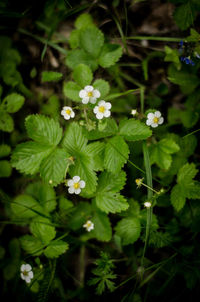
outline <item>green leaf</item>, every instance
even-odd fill
[[[32,218],[38,215],[37,213],[38,212],[41,212],[42,214],[42,209],[38,202],[32,197],[28,195],[24,195],[24,194],[16,197],[11,204],[11,208],[13,215],[19,218],[24,219]],[[37,212],[35,212],[36,210]]]
[[[74,49],[78,47],[79,47],[79,40],[80,30],[74,29],[76,30],[72,30],[70,34],[69,39],[68,41],[71,48]]]
[[[36,182],[28,185],[25,190],[26,194],[30,195],[35,199],[37,200],[40,205],[44,208],[46,212],[50,212],[54,210],[56,207],[56,197],[54,189],[48,185],[40,182]]]
[[[12,172],[12,168],[10,162],[6,160],[0,160],[0,177],[10,177]]]
[[[87,27],[81,30],[80,35],[80,44],[83,49],[94,58],[97,58],[99,55],[102,47],[104,43],[104,36],[102,32],[96,27],[94,26],[90,26],[92,27]]]
[[[187,42],[198,42],[200,38],[200,34],[195,30],[192,28],[190,28],[190,36],[189,36],[186,38]]]
[[[76,230],[83,227],[83,224],[88,220],[91,215],[91,204],[90,204],[86,202],[79,202],[75,208],[74,206],[73,212],[72,210],[71,215],[69,219],[68,224],[69,228],[73,230]]]
[[[4,110],[8,112],[9,113],[14,113],[18,111],[23,105],[25,100],[23,96],[17,93],[13,93],[4,98],[3,102],[2,103],[3,108],[4,106]]]
[[[136,242],[140,235],[141,229],[140,221],[138,218],[134,217],[127,217],[129,218],[124,218],[118,222],[117,226],[115,227],[116,231],[116,234],[121,237],[122,241],[122,244],[125,245],[131,244],[135,242]]]
[[[75,23],[75,27],[78,29],[85,28],[83,27],[89,26],[94,24],[93,21],[93,20],[91,15],[87,13],[85,13],[81,14],[76,20]]]
[[[86,152],[91,155],[92,160],[93,158],[93,162],[94,170],[97,171],[102,171],[104,168],[104,154],[105,144],[100,142],[93,142],[95,143],[90,143],[86,148]]]
[[[62,130],[58,122],[51,118],[41,115],[35,114],[37,115],[30,115],[26,118],[25,123],[26,128],[27,130],[28,136],[37,142],[51,146],[55,146],[60,142],[62,135]]]
[[[97,70],[98,64],[94,58],[83,50],[84,49],[74,49],[76,50],[68,51],[68,54],[66,58],[66,64],[69,68],[74,69],[77,65],[82,64],[88,65],[92,70],[93,71]]]
[[[5,157],[9,155],[11,151],[11,147],[9,145],[3,144],[1,145],[0,146],[0,158]]]
[[[181,30],[186,30],[193,22],[195,18],[196,13],[193,7],[190,2],[189,0],[188,2],[183,4],[179,6],[175,9],[174,14],[173,16],[176,23]]]
[[[174,208],[178,211],[179,211],[184,207],[186,200],[183,188],[181,185],[177,184],[173,187],[173,188],[171,192],[171,202]]]
[[[41,165],[42,160],[46,157],[51,153],[52,149],[48,146],[34,142],[28,142],[20,144],[19,144],[13,152],[11,159],[11,163],[13,167],[14,167],[22,173],[29,174],[33,175],[34,174],[39,171],[40,163]]]
[[[173,62],[178,70],[181,68],[181,63],[179,57],[179,51],[177,49],[173,49],[168,46],[165,46],[165,50],[166,56],[165,55],[164,61],[169,62]]]
[[[65,96],[72,100],[76,102],[81,102],[81,98],[79,97],[79,93],[81,89],[81,87],[77,84],[74,82],[70,81],[68,82],[63,84],[63,92]]]
[[[177,177],[177,182],[182,185],[185,185],[189,184],[196,175],[198,172],[199,171],[195,168],[195,164],[191,163],[192,164],[186,163],[179,171]]]
[[[94,81],[93,86],[94,88],[99,90],[101,94],[101,98],[103,98],[109,93],[110,87],[108,82],[102,79],[98,79]]]
[[[55,238],[56,234],[55,227],[51,226],[51,223],[49,219],[44,218],[40,217],[37,217],[31,222],[30,227],[31,233],[42,242],[42,244],[46,245],[47,244],[53,239]]]
[[[118,173],[120,170],[124,165],[127,162],[129,153],[129,148],[128,146],[122,137],[118,136],[116,136],[107,141],[107,145],[106,143],[104,162],[105,168],[109,171],[113,173]]]
[[[125,120],[120,123],[119,128],[120,135],[124,136],[125,139],[129,141],[132,141],[143,140],[151,136],[152,134],[152,132],[148,126],[137,120],[133,119],[128,119],[130,120]]]
[[[48,258],[58,258],[61,254],[65,253],[69,246],[67,245],[69,244],[61,240],[55,240],[53,241],[52,241],[44,251],[45,256]]]
[[[95,236],[98,240],[107,242],[111,240],[112,236],[112,230],[110,222],[108,216],[104,213],[100,211],[96,211],[92,218],[92,221],[94,224],[93,236]]]
[[[69,154],[63,149],[56,148],[53,151],[49,156],[42,161],[40,168],[40,174],[43,180],[47,183],[51,183],[52,186],[56,186],[62,182],[66,176],[67,171],[69,166],[68,157],[69,159]]]
[[[61,73],[52,71],[43,71],[42,74],[42,83],[46,82],[50,82],[54,81],[56,82],[60,80],[62,80],[60,79],[64,76]]]
[[[159,144],[159,148],[164,152],[168,154],[172,154],[177,152],[181,149],[180,148],[176,142],[171,139],[165,138],[167,139],[164,139],[160,140]]]
[[[91,82],[93,78],[93,75],[91,69],[87,65],[83,64],[80,64],[74,68],[73,75],[74,80],[83,88],[87,85],[89,85]]]
[[[35,236],[28,235],[24,235],[26,236],[22,236],[19,240],[21,245],[23,250],[24,249],[28,254],[34,254],[34,256],[41,255],[43,251],[42,250],[43,246],[41,242],[38,238],[33,237]]]
[[[104,44],[99,58],[99,63],[101,67],[106,68],[107,68],[115,64],[119,59],[122,55],[122,53],[123,51],[121,46],[116,44]]]
[[[200,199],[200,183],[196,181],[191,182],[193,183],[185,184],[184,187],[184,192],[186,197],[190,199]]]
[[[99,130],[101,129],[89,131],[88,132],[85,128],[84,130],[86,137],[90,140],[95,140],[106,137],[112,136],[116,134],[117,134],[118,128],[118,127],[114,119],[110,118],[108,119],[106,119],[105,122],[103,129]]]
[[[7,132],[12,132],[14,129],[14,123],[12,117],[11,118],[10,114],[6,113],[5,111],[1,111],[0,114],[0,130]]]
[[[126,173],[123,171],[121,171],[117,174],[113,174],[109,172],[104,172],[100,174],[98,184],[97,192],[105,191],[118,192],[123,189],[124,186],[126,182]]]

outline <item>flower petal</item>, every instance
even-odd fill
[[[79,182],[80,186],[81,189],[85,187],[85,181],[82,180]]]
[[[164,120],[164,118],[162,117],[160,117],[158,123],[159,125],[163,124]]]
[[[20,269],[22,272],[25,271],[26,267],[25,264],[22,264],[20,268]]]
[[[88,85],[84,87],[84,89],[86,92],[90,92],[94,90],[93,86],[89,85]]]
[[[90,97],[90,103],[95,104],[96,102],[96,97]]]
[[[80,181],[80,177],[78,176],[74,176],[73,179],[74,183],[76,183]]]
[[[93,111],[96,115],[98,112],[98,106],[96,106],[93,110]]]
[[[146,125],[150,126],[151,125],[153,121],[151,119],[147,119],[146,121]]]
[[[25,270],[28,272],[29,272],[33,269],[32,268],[30,264],[26,264],[25,266]]]
[[[159,126],[158,125],[157,123],[153,123],[152,122],[151,127],[155,128]]]
[[[67,184],[70,188],[71,185],[72,187],[74,183],[73,179],[69,179],[71,180],[68,180]]]
[[[83,98],[87,96],[87,92],[84,90],[80,90],[79,95],[80,98]]]
[[[26,283],[30,283],[31,281],[31,280],[27,275],[25,278]]]
[[[81,190],[80,188],[76,189],[75,190],[75,194],[80,194]]]
[[[33,277],[33,272],[31,270],[28,274],[28,277],[32,279]]]
[[[111,114],[112,113],[108,110],[107,109],[104,113],[104,117],[109,117]]]
[[[148,113],[147,118],[149,119],[153,119],[154,117],[154,113]]]
[[[102,100],[98,102],[98,106],[104,106],[106,102],[103,100]]]
[[[84,104],[88,104],[90,98],[88,97],[84,97],[82,100],[83,105]]]
[[[105,105],[106,110],[107,109],[111,109],[112,106],[110,102],[106,102]]]
[[[160,116],[161,118],[161,112],[160,111],[156,111],[154,114],[154,116],[159,118]]]
[[[70,119],[70,115],[64,114],[66,115],[63,115],[65,120],[69,120]]]
[[[103,113],[98,112],[96,115],[97,120],[98,119],[102,119],[104,117]]]
[[[101,95],[99,91],[100,90],[95,89],[94,88],[93,95],[95,98],[99,98]]]
[[[74,118],[75,116],[75,115],[74,111],[72,111],[70,116],[72,117],[70,118]]]
[[[68,189],[68,191],[70,194],[74,194],[74,192],[75,190],[73,186],[70,186]]]
[[[24,279],[25,281],[25,277],[23,273],[20,274],[20,275],[23,281]]]

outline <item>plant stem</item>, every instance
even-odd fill
[[[80,261],[79,259],[80,263],[79,261],[80,267],[80,287],[84,287],[84,283],[85,271],[85,246],[84,243],[81,247],[80,252]]]

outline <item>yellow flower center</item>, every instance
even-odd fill
[[[23,271],[23,275],[26,276],[28,276],[28,272],[27,271]]]
[[[88,97],[92,97],[93,95],[94,94],[90,91],[89,93],[88,91]]]
[[[89,228],[91,226],[91,222],[87,222],[86,226],[87,224],[87,228]]]
[[[101,106],[98,108],[99,112],[104,113],[105,111],[105,107],[103,106]]]
[[[76,189],[80,188],[80,184],[77,182],[78,183],[74,183],[73,187],[74,185],[74,189]]]
[[[66,112],[66,114],[70,115],[71,114],[71,110],[69,109],[68,109],[64,112]]]
[[[159,120],[159,118],[158,117],[154,117],[153,122],[157,124]]]

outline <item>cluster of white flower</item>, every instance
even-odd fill
[[[85,182],[84,180],[80,180],[80,177],[78,176],[74,176],[72,179],[68,180],[67,185],[69,186],[68,191],[71,194],[80,194],[82,188],[83,189],[85,186]]]
[[[30,283],[32,278],[34,277],[34,276],[31,265],[29,264],[22,264],[20,270],[21,270],[21,274],[20,274],[22,279],[27,283]]]
[[[161,116],[161,112],[159,111],[157,111],[153,113],[148,113],[146,123],[146,125],[150,126],[154,128],[159,127],[157,126],[163,124],[164,120],[165,119]]]
[[[84,104],[88,104],[89,102],[93,104],[95,104],[97,99],[98,98],[102,95],[100,94],[99,90],[93,88],[95,87],[88,85],[83,88],[85,89],[80,90],[79,95],[79,96],[82,100],[83,105]]]

